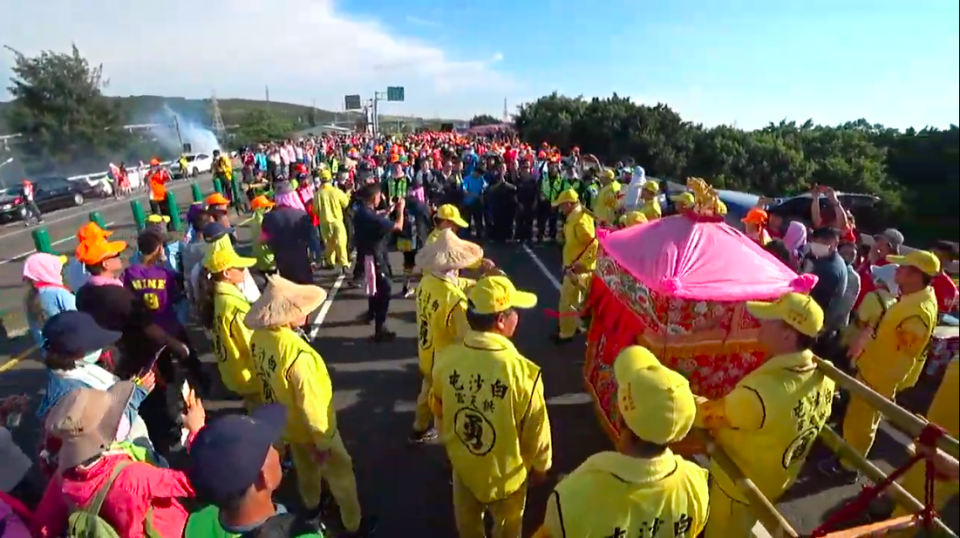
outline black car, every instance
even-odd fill
[[[34,186],[34,199],[41,212],[45,214],[63,208],[79,206],[84,203],[86,193],[90,190],[90,186],[82,181],[71,181],[64,177],[41,177],[32,181]],[[9,189],[0,196],[0,222],[8,222],[24,218],[23,187],[19,185]]]
[[[869,232],[879,231],[882,227],[877,215],[876,206],[880,200],[877,196],[866,194],[844,193],[836,193],[842,206],[853,214],[857,222],[858,230]],[[812,199],[810,193],[805,193],[800,195],[775,199],[773,204],[768,207],[769,212],[779,214],[786,222],[798,220],[810,226],[812,218],[811,213]],[[760,198],[756,195],[735,191],[720,190],[717,194],[719,198],[728,208],[727,222],[741,229],[740,219],[746,216],[747,212],[757,205]],[[819,200],[821,211],[826,211],[827,206],[826,196],[820,195]]]

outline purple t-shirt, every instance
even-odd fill
[[[175,301],[179,299],[181,294],[175,273],[168,268],[161,266],[148,266],[135,264],[125,269],[122,279],[125,286],[141,299],[148,311],[152,312],[154,322],[172,336],[177,336],[181,330],[174,306]]]

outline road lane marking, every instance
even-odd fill
[[[17,261],[29,256],[30,255],[37,252],[34,248],[33,250],[16,255],[14,257],[0,260],[0,265],[2,265],[13,261]],[[77,238],[74,236],[67,236],[51,243],[51,246],[55,246]],[[108,228],[116,223],[112,221],[105,224],[107,228]]]
[[[559,281],[530,247],[524,244],[523,249],[557,291],[562,287]],[[753,535],[759,538],[773,538],[767,529],[757,522],[752,529]],[[693,457],[700,466],[706,469],[710,468],[710,460],[702,455],[697,455]],[[556,398],[561,398],[567,396],[573,397],[577,395],[564,395]],[[592,404],[592,396],[590,400]]]
[[[558,292],[561,288],[561,283],[557,278],[546,266],[529,246],[523,243],[522,247],[534,263],[546,277]]]
[[[341,273],[336,279],[329,291],[326,299],[317,312],[317,314],[312,323],[312,327],[308,335],[311,341],[316,338],[321,326],[329,312],[333,302],[346,277],[345,273]]]
[[[3,373],[7,371],[11,370],[17,366],[22,361],[27,358],[34,352],[38,349],[36,346],[31,346],[30,348],[0,365],[0,373]]]

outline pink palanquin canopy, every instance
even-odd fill
[[[717,217],[700,217],[693,215],[678,215],[663,218],[613,233],[602,234],[599,239],[602,248],[619,266],[654,292],[683,299],[736,302],[761,298],[775,298],[789,291],[808,293],[817,280],[809,275],[800,277],[755,242]]]

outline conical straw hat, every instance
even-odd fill
[[[460,239],[455,233],[448,229],[443,231],[436,240],[420,249],[416,256],[415,261],[417,267],[424,271],[437,271],[441,272],[461,269],[469,267],[477,263],[483,256],[483,249],[477,244]]]
[[[245,324],[252,329],[277,327],[289,325],[314,311],[326,300],[327,292],[319,286],[297,284],[277,275],[269,278],[268,285],[258,300],[254,302],[244,319]]]

